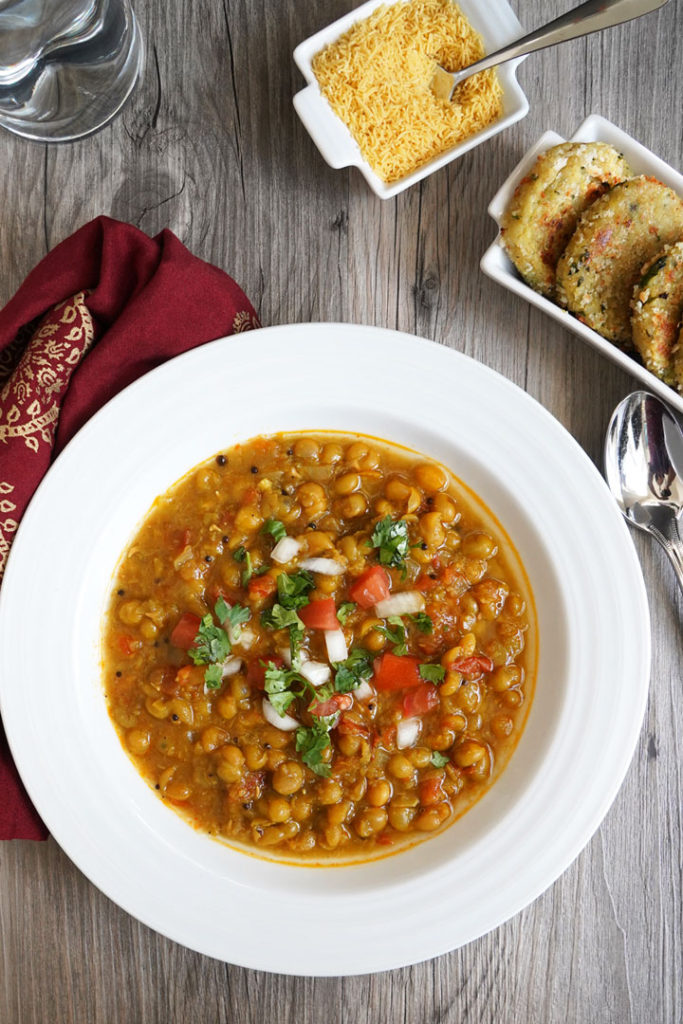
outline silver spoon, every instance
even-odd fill
[[[504,62],[550,46],[608,28],[639,17],[658,9],[666,4],[669,0],[588,0],[586,2],[535,31],[463,69],[453,73],[449,72],[437,65],[430,87],[437,98],[450,101],[457,86],[464,80],[474,74]]]
[[[638,391],[626,397],[615,409],[608,428],[604,452],[605,474],[610,489],[627,521],[655,537],[670,558],[680,586],[683,591],[683,544],[680,531],[683,506],[683,433],[678,423],[661,400],[646,392]]]

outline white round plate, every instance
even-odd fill
[[[649,617],[642,576],[628,532],[598,472],[577,444],[543,408],[504,378],[462,355],[409,335],[359,325],[310,324],[275,327],[219,340],[172,360],[126,389],[90,420],[59,458],[37,491],[16,537],[0,596],[0,705],[10,745],[28,792],[55,839],[93,883],[135,917],[173,939],[204,954],[251,968],[303,975],[346,975],[400,967],[452,950],[504,922],[547,888],[579,853],[600,823],[622,782],[637,741],[646,702],[649,664]],[[186,471],[215,452],[257,434],[297,429],[336,429],[385,437],[437,458],[478,493],[506,528],[527,569],[537,604],[540,643],[538,681],[526,729],[506,771],[485,797],[444,833],[394,857],[355,867],[307,868],[273,863],[232,850],[190,828],[140,779],[121,747],[106,713],[100,677],[99,629],[118,556],[155,498]]]

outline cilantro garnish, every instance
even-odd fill
[[[315,587],[314,577],[306,569],[290,574],[282,573],[278,575],[277,580],[278,600],[281,606],[286,609],[297,609],[308,603],[308,592]]]
[[[231,642],[236,643],[239,639],[241,631],[241,625],[249,619],[251,614],[249,610],[239,604],[228,606],[220,597],[215,608],[216,615],[227,629]],[[221,604],[221,610],[219,613],[219,604]]]
[[[264,686],[271,704],[280,716],[284,716],[289,707],[299,694],[290,689],[293,682],[304,682],[296,671],[280,668],[269,662],[265,672],[265,682]]]
[[[440,752],[438,751],[433,751],[430,758],[430,761],[433,766],[437,768],[442,768],[449,762],[449,758]]]
[[[286,536],[286,528],[282,522],[273,518],[268,518],[261,529],[261,533],[267,533],[273,536],[274,540],[278,542],[284,537]]]
[[[301,754],[303,762],[316,774],[327,778],[330,774],[330,766],[323,761],[322,754],[331,744],[329,733],[329,725],[324,719],[314,723],[312,727],[300,727],[296,732],[296,749]]]
[[[233,553],[233,557],[237,562],[244,563],[245,567],[242,573],[241,580],[242,586],[246,586],[252,576],[259,576],[269,571],[269,565],[265,564],[257,568],[253,567],[251,556],[250,552],[241,544]]]
[[[405,560],[410,548],[407,522],[401,519],[394,521],[388,514],[376,524],[369,542],[371,546],[379,549],[379,560],[382,565],[395,567],[401,569],[405,569]]]
[[[246,585],[253,575],[253,571],[250,552],[241,544],[233,553],[233,558],[238,562],[245,563],[245,567],[242,573],[241,580],[242,586],[246,586]]]
[[[345,624],[348,618],[356,608],[356,604],[353,602],[343,602],[337,610],[337,617],[342,626]]]
[[[290,652],[293,666],[297,666],[302,641],[304,634],[304,626],[295,610],[286,608],[277,602],[269,609],[264,610],[261,614],[261,622],[264,627],[271,629],[289,629]]]
[[[204,676],[204,682],[206,690],[219,689],[222,682],[222,665],[218,664],[211,664],[206,668]]]
[[[195,665],[223,662],[231,651],[231,645],[227,633],[220,627],[214,624],[212,615],[209,613],[203,617],[193,644],[187,651]]]
[[[387,620],[388,625],[377,625],[372,628],[381,633],[393,646],[393,653],[399,656],[407,654],[407,638],[405,626],[400,616],[390,616]]]
[[[364,681],[369,680],[373,673],[370,653],[360,648],[354,648],[347,659],[342,662],[334,664],[335,673],[334,688],[337,692],[344,693],[354,690]]]
[[[282,629],[294,626],[303,632],[304,626],[296,611],[285,607],[281,604],[277,603],[270,608],[264,610],[261,614],[261,622],[264,627],[271,629]]]
[[[419,669],[419,675],[425,680],[437,684],[443,681],[445,676],[445,668],[439,665],[431,664],[420,664]]]
[[[425,612],[419,612],[408,616],[408,617],[420,631],[426,634],[432,634],[434,627],[432,619]]]

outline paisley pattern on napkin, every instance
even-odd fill
[[[0,481],[0,513],[7,518],[0,519],[0,581],[3,576],[9,550],[19,519],[30,496],[21,487],[21,481],[45,472],[49,464],[59,412],[60,396],[66,391],[73,371],[95,340],[95,325],[85,302],[85,292],[79,292],[47,313],[28,337],[21,339],[21,346],[13,345],[5,366],[15,364],[0,392],[0,455],[5,479]]]

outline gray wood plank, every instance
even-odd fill
[[[144,81],[121,118],[99,135],[74,145],[49,149],[1,135],[0,226],[0,302],[5,302],[46,250],[99,212],[130,221],[151,234],[169,226],[195,253],[229,270],[252,297],[265,324],[312,320],[357,321],[415,332],[473,356],[518,383],[552,412],[598,464],[608,414],[634,381],[570,335],[481,275],[477,261],[496,232],[485,211],[490,198],[529,145],[548,127],[569,135],[591,111],[607,116],[678,168],[682,168],[683,15],[675,0],[654,17],[531,57],[518,72],[532,105],[528,119],[393,201],[379,202],[354,171],[333,171],[324,164],[293,112],[290,96],[302,82],[289,57],[296,43],[349,9],[347,0],[271,4],[263,0],[196,0],[169,5],[157,0],[136,3],[149,49]],[[152,932],[115,906],[86,880],[54,843],[0,843],[0,1024],[42,1024],[45,1020],[102,1022],[273,1021],[303,1024],[391,1021],[484,1024],[679,1024],[683,1019],[683,722],[680,594],[661,552],[636,537],[653,613],[652,686],[645,725],[625,783],[597,834],[570,869],[535,903],[489,935],[434,961],[378,975],[336,979],[287,978],[237,968],[200,956]],[[568,8],[566,2],[529,0],[514,5],[525,26],[532,27]]]

